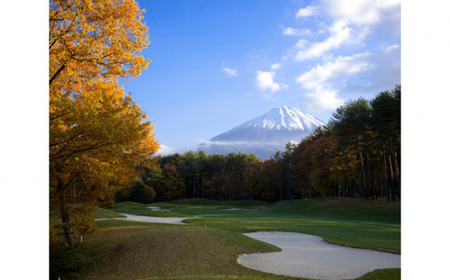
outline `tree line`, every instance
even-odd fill
[[[141,185],[151,188],[155,195],[148,193],[153,201],[165,201],[181,198],[201,198],[219,200],[259,200],[274,201],[322,196],[347,197],[364,197],[374,199],[400,200],[401,196],[400,179],[401,159],[400,140],[400,105],[401,85],[396,85],[394,89],[378,93],[374,99],[369,101],[363,98],[348,102],[334,112],[327,125],[317,128],[314,133],[301,140],[299,144],[287,143],[284,151],[278,151],[271,157],[264,161],[251,154],[231,152],[227,154],[207,154],[203,151],[169,155],[158,158],[156,167],[152,169],[144,168],[145,173],[139,176],[138,184],[116,193],[116,201],[132,200],[132,194],[137,186],[142,189]],[[139,201],[149,201],[149,197],[143,195]]]

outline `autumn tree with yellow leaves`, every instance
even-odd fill
[[[93,223],[91,212],[97,205],[99,200],[105,199],[124,187],[128,187],[138,174],[137,166],[151,167],[154,162],[151,156],[158,150],[158,143],[155,139],[152,124],[147,120],[147,116],[118,83],[119,78],[126,80],[138,76],[149,63],[140,53],[149,44],[147,32],[148,28],[143,21],[142,10],[134,0],[51,0],[49,12],[49,70],[50,156],[50,213],[59,215],[62,222],[61,229],[70,248],[78,245],[76,235],[87,235],[92,231]],[[51,233],[58,232],[58,227],[51,224]]]

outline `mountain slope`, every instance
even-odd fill
[[[310,115],[303,112],[296,108],[284,106],[272,110],[265,114],[244,123],[234,128],[211,139],[210,141],[234,141],[267,142],[284,142],[284,144],[290,141],[300,142],[301,138],[311,133],[319,126],[325,125],[324,123]]]
[[[325,125],[322,121],[293,107],[284,106],[272,110],[267,113],[239,125],[228,131],[214,137],[207,142],[201,144],[198,150],[203,150],[207,153],[227,153],[232,151],[239,152],[254,153],[262,159],[266,159],[279,150],[283,151],[286,144],[291,141],[299,143],[305,137],[313,132],[317,127]]]

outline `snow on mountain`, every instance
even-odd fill
[[[305,137],[313,132],[317,127],[325,125],[322,121],[293,107],[284,106],[272,110],[265,114],[255,118],[235,127],[228,131],[216,136],[200,145],[197,150],[203,150],[207,153],[228,153],[232,151],[237,152],[254,153],[262,159],[267,159],[277,151],[283,151],[286,144],[291,141],[298,143]]]
[[[273,129],[280,130],[282,129],[293,130],[297,129],[304,130],[306,129],[311,130],[315,129],[317,126],[324,125],[324,123],[308,114],[307,114],[296,108],[284,106],[279,108],[276,108],[263,115],[249,121],[235,128],[235,129],[252,127],[256,128]]]
[[[239,141],[262,142],[284,142],[284,144],[290,141],[300,142],[303,137],[311,133],[319,126],[325,125],[324,123],[310,115],[303,112],[296,108],[284,106],[272,110],[265,114],[244,123],[234,128],[211,139],[210,141]]]

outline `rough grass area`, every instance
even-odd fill
[[[173,278],[208,279],[222,276],[235,277],[242,275],[257,277],[262,276],[269,277],[273,279],[286,279],[279,277],[272,278],[269,274],[257,272],[241,266],[235,261],[240,253],[249,253],[279,251],[278,247],[257,241],[237,233],[209,228],[172,226],[174,227],[128,227],[108,229],[103,229],[88,238],[77,249],[69,250],[59,247],[51,252],[51,279],[74,279],[130,279]]]
[[[363,276],[357,279],[360,280],[381,280],[379,279],[388,280],[397,280],[401,279],[401,270],[399,269],[381,269],[370,272]]]
[[[128,227],[128,228],[135,227],[170,227],[179,226],[173,224],[153,223],[141,222],[128,220],[112,219],[110,220],[104,220],[96,221],[96,227],[99,229],[115,228],[119,228]]]

